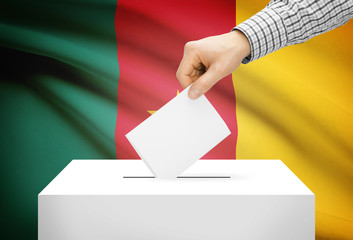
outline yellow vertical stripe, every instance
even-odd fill
[[[344,26],[310,40],[306,43],[285,48],[247,65],[243,65],[233,74],[233,78],[237,100],[238,139],[237,146],[237,159],[280,159],[316,194],[316,231],[317,239],[353,239],[353,97],[353,39],[353,20]],[[236,22],[240,23],[262,9],[269,2],[261,0],[251,1],[237,0]]]

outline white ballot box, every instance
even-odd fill
[[[178,178],[172,179],[164,179],[154,178],[141,160],[74,160],[38,195],[39,240],[46,240],[190,240],[315,240],[315,195],[279,160],[199,160]]]

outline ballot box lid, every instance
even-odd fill
[[[146,166],[141,160],[72,160],[45,188],[39,195],[41,196],[46,195],[314,195],[286,165],[280,160],[199,160],[185,172],[177,178],[169,179],[154,178],[152,174]]]

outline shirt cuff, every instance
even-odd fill
[[[286,46],[288,39],[285,26],[283,20],[280,15],[276,10],[276,3],[270,7],[268,6],[250,18],[236,26],[233,30],[238,30],[242,32],[248,39],[250,44],[251,50],[250,55],[243,59],[242,63],[245,64],[260,58],[285,46]]]

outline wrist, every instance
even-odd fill
[[[243,59],[250,55],[251,53],[251,49],[250,44],[248,39],[244,33],[236,29],[228,33],[231,36],[233,44],[233,50],[234,48],[237,52],[238,56],[239,56]]]

